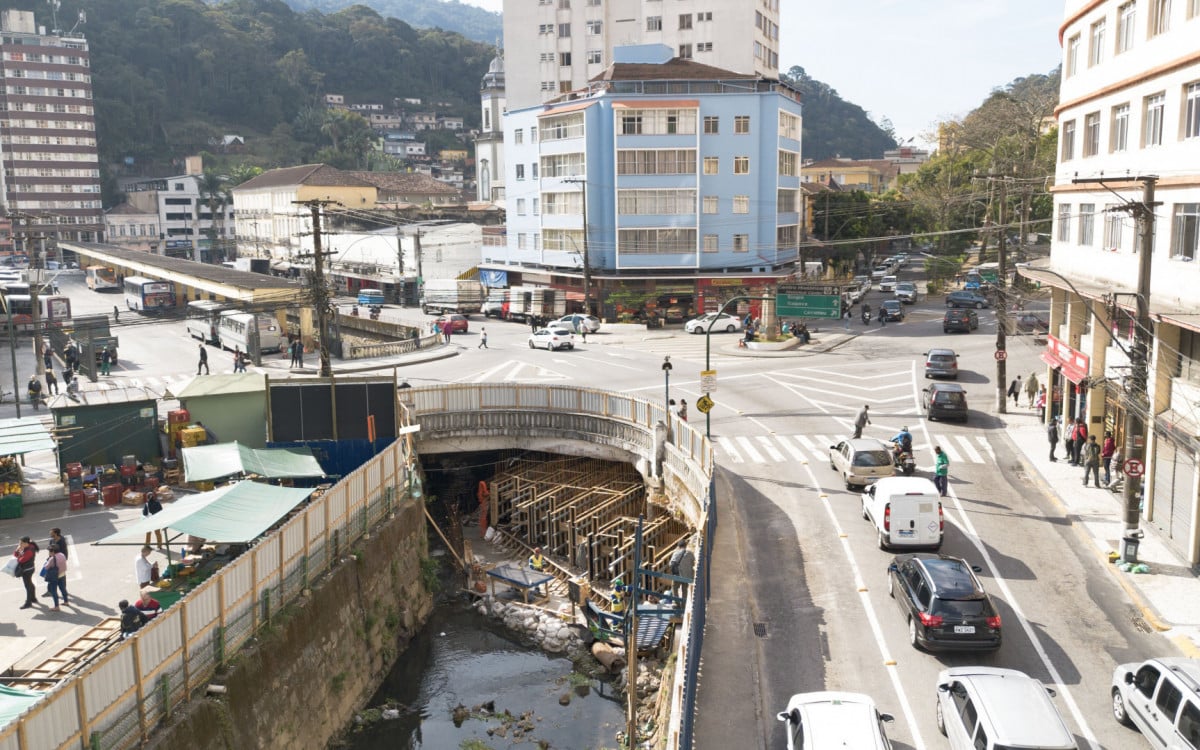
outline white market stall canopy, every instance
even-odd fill
[[[157,530],[166,529],[202,538],[214,543],[238,544],[253,541],[313,493],[313,488],[286,488],[250,481],[241,481],[206,492],[186,497],[165,506],[161,512],[144,518],[117,532],[96,542],[97,545],[142,543],[146,534]]]
[[[186,482],[206,481],[241,474],[254,474],[267,479],[318,477],[325,476],[324,471],[309,448],[288,448],[254,449],[235,442],[182,448],[181,453]]]

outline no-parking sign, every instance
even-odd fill
[[[1123,462],[1122,469],[1127,476],[1135,478],[1141,477],[1144,473],[1145,469],[1144,463],[1140,460],[1135,458],[1130,458]]]

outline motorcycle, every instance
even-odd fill
[[[916,467],[915,459],[912,452],[902,450],[899,443],[893,442],[893,462],[897,469],[905,476],[911,476],[914,474]]]
[[[871,320],[872,316],[870,310],[864,310],[861,316],[863,324],[869,324]]]

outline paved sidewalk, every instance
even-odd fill
[[[1061,440],[1057,448],[1058,461],[1049,461],[1049,446],[1044,425],[1037,419],[1036,411],[1020,407],[1003,416],[1005,429],[1043,490],[1061,506],[1064,516],[1079,527],[1094,546],[1097,555],[1107,562],[1111,553],[1119,553],[1123,530],[1123,500],[1119,492],[1083,485],[1083,468],[1069,464],[1065,458]],[[1158,529],[1143,519],[1139,526],[1144,531],[1137,557],[1151,569],[1147,574],[1125,573],[1110,563],[1109,572],[1139,608],[1148,623],[1177,645],[1186,656],[1200,657],[1200,579],[1165,542]]]

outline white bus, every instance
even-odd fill
[[[228,304],[207,300],[195,300],[188,302],[187,311],[186,329],[189,336],[219,346],[220,338],[218,326],[220,314],[230,308]]]
[[[281,352],[287,340],[274,315],[262,313],[255,314],[230,310],[226,310],[220,313],[218,320],[219,345],[224,349],[232,351],[236,349],[246,353],[251,351],[250,342],[254,329],[254,319],[258,319],[259,352]]]
[[[121,285],[118,280],[114,268],[105,266],[89,266],[86,270],[86,279],[88,287],[95,291],[101,292],[106,291],[120,291]]]
[[[124,284],[125,303],[130,310],[150,313],[171,310],[176,306],[176,297],[173,283],[166,281],[158,281],[138,276],[125,277]]]

